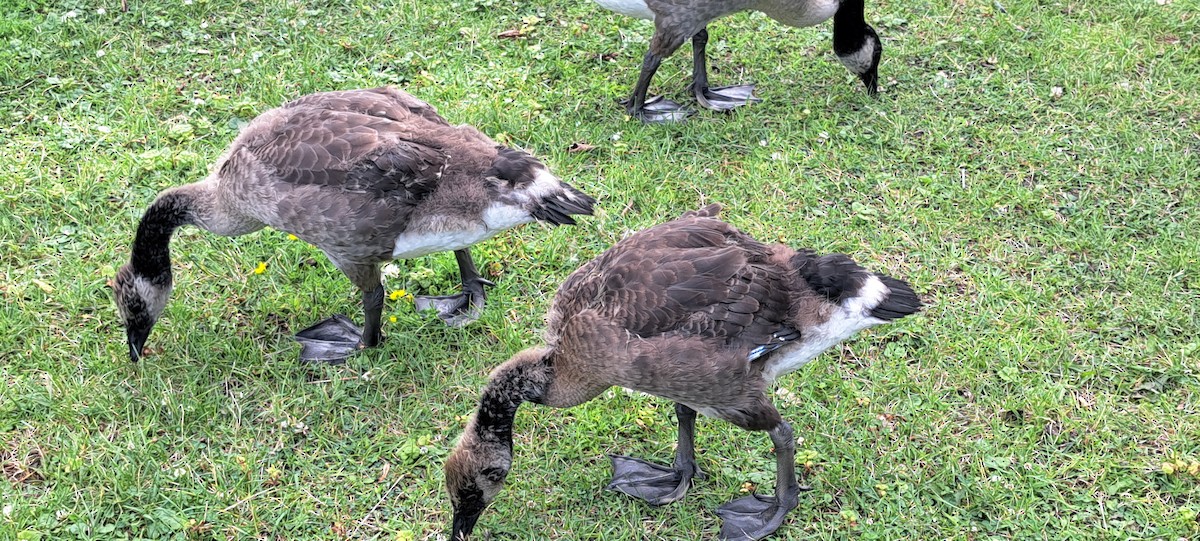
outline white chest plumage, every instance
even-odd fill
[[[631,17],[649,20],[654,20],[655,14],[649,8],[644,0],[595,0],[597,4],[606,9]]]
[[[861,74],[865,73],[873,66],[874,62],[875,42],[869,40],[865,40],[863,46],[856,52],[843,56],[839,55],[839,60],[847,69],[856,74]]]

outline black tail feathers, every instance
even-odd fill
[[[895,320],[917,312],[924,305],[907,282],[885,275],[877,275],[890,291],[886,298],[872,310],[872,316],[884,320]]]
[[[573,187],[564,183],[564,191],[544,198],[531,210],[531,215],[537,220],[557,225],[575,225],[576,222],[571,215],[591,215],[594,209],[595,199]]]

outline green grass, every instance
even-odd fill
[[[645,126],[625,118],[615,102],[630,90],[651,32],[649,25],[605,12],[588,1],[314,2],[199,0],[113,2],[8,0],[0,8],[0,472],[0,539],[444,539],[450,513],[439,470],[491,367],[536,340],[551,293],[570,271],[623,236],[710,201],[726,204],[726,219],[762,239],[851,254],[871,267],[909,279],[930,305],[922,315],[865,333],[780,382],[779,406],[798,434],[806,492],[777,539],[1194,539],[1200,535],[1200,474],[1164,472],[1163,463],[1200,461],[1200,40],[1200,4],[1194,0],[1002,1],[870,2],[867,16],[884,38],[883,93],[872,101],[830,53],[830,27],[788,29],[760,15],[737,14],[710,27],[714,84],[756,80],[764,102],[725,116],[704,111],[682,126]],[[137,217],[160,189],[198,179],[248,118],[303,93],[395,83],[433,105],[453,123],[465,122],[542,157],[559,175],[600,199],[602,212],[575,228],[524,227],[486,242],[475,252],[497,280],[482,320],[466,329],[449,329],[403,302],[388,303],[385,346],[337,367],[299,366],[290,333],[336,311],[361,317],[356,290],[313,248],[270,230],[230,240],[185,228],[174,241],[176,292],[149,343],[157,353],[132,366],[105,282],[126,259]],[[672,408],[662,400],[614,391],[572,411],[525,407],[518,417],[515,465],[507,488],[480,521],[481,539],[699,539],[717,536],[716,506],[737,496],[745,483],[772,491],[773,460],[768,437],[707,420],[698,425],[699,465],[710,473],[681,503],[657,509],[605,490],[610,452],[670,461],[674,436]],[[399,263],[388,288],[444,292],[454,288],[454,260],[444,254]],[[682,100],[690,65],[683,51],[665,62],[652,89]],[[589,152],[568,152],[575,141],[596,146]],[[496,37],[518,28],[519,40]]]

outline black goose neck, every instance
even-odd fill
[[[839,6],[834,16],[834,24],[841,27],[845,30],[849,30],[856,27],[861,28],[867,26],[865,20],[865,0],[844,0]]]
[[[834,33],[835,51],[844,52],[856,52],[862,45],[870,33],[869,28],[865,20],[865,12],[864,0],[845,0],[840,5],[834,16]]]
[[[169,192],[159,196],[144,213],[138,227],[132,249],[130,264],[135,273],[152,278],[163,276],[170,280],[170,265],[169,242],[174,231],[179,227],[193,222],[192,211],[193,198],[189,195],[176,192]]]

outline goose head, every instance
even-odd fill
[[[144,275],[136,271],[130,263],[120,268],[112,283],[112,288],[118,312],[126,330],[130,359],[135,362],[139,359],[147,338],[166,305],[172,290],[172,278],[169,270],[154,277]]]
[[[864,25],[861,36],[854,45],[848,47],[839,43],[835,43],[835,51],[841,63],[850,71],[859,77],[863,83],[868,94],[872,96],[878,95],[878,67],[880,63],[882,51],[882,43],[876,31],[870,25]]]
[[[453,509],[452,530],[451,541],[465,541],[473,530],[478,518],[503,488],[504,482],[511,467],[511,451],[497,449],[492,452],[479,453],[468,451],[456,451],[448,460],[445,466],[446,483]]]

